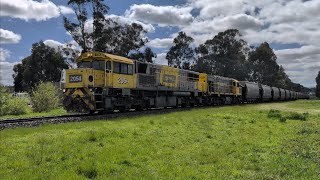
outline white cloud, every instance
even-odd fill
[[[0,76],[1,76],[0,80],[0,84],[5,85],[13,85],[13,79],[12,75],[14,74],[13,69],[14,65],[18,64],[18,62],[12,62],[14,63],[8,62],[4,62],[0,61]]]
[[[262,28],[263,24],[264,23],[260,20],[252,16],[244,14],[238,14],[236,15],[229,16],[223,17],[218,17],[213,19],[209,19],[205,20],[200,18],[196,18],[189,26],[185,26],[182,30],[191,36],[194,37],[196,42],[199,43],[204,43],[204,41],[209,39],[210,38],[211,38],[219,32],[221,32],[231,28],[234,28],[240,30],[240,32],[252,31],[256,31]]]
[[[8,60],[10,57],[11,52],[9,50],[2,48],[0,48],[0,84],[5,85],[13,85],[13,78],[12,76],[14,72],[13,71],[13,66],[17,64],[19,62],[8,62]]]
[[[61,53],[63,57],[65,57],[67,60],[68,65],[69,63],[69,67],[76,68],[76,64],[73,63],[70,59],[70,58],[74,58],[72,54],[75,53],[76,53],[76,56],[79,56],[82,50],[82,49],[74,40],[68,41],[70,42],[63,43],[53,40],[49,39],[44,41],[44,44],[50,47],[55,49],[55,51]],[[67,51],[68,53],[65,52]]]
[[[145,31],[146,30],[148,32],[153,32],[155,31],[155,27],[151,24],[147,23],[144,23],[140,21],[136,20],[123,16],[119,16],[112,14],[110,15],[106,15],[106,18],[110,18],[117,22],[121,24],[130,24],[135,23],[141,25]]]
[[[71,8],[64,6],[58,6],[60,10],[61,14],[65,14],[63,15],[68,14],[74,14],[73,8],[72,10]]]
[[[21,39],[21,35],[17,34],[16,34],[13,32],[8,30],[2,29],[0,27],[0,44],[14,44],[18,43]]]
[[[271,4],[261,9],[260,16],[261,18],[265,18],[269,21],[273,23],[284,23],[297,22],[312,21],[318,19],[319,19],[320,5],[320,1],[316,0],[305,1],[305,2],[298,0],[294,0],[286,2],[276,1],[275,1]],[[269,15],[272,14],[272,16]],[[309,18],[312,17],[311,19]]]
[[[190,0],[192,6],[196,8],[200,9],[200,18],[204,18],[206,19],[220,16],[231,15],[242,13],[245,11],[244,2],[244,0],[222,0],[224,1],[218,0]]]
[[[55,49],[57,51],[65,45],[57,41],[49,39],[50,40],[46,40],[45,39],[44,44],[50,47]]]
[[[72,49],[81,50],[79,45],[73,40],[69,41],[70,42],[63,43],[50,39],[47,40],[46,41],[45,39],[44,44],[50,47],[56,49],[54,50],[59,50],[59,49],[67,47],[67,45],[71,45],[71,47]]]
[[[222,1],[216,0],[189,0],[188,6],[194,9],[198,9],[200,13],[190,25],[182,28],[191,35],[194,35],[196,42],[202,42],[203,35],[212,37],[216,34],[229,28],[238,28],[244,36],[244,39],[251,43],[260,43],[267,40],[270,43],[291,43],[318,45],[318,40],[320,37],[320,18],[319,14],[320,10],[320,0],[314,0],[303,1],[299,0],[292,0],[288,1],[284,0],[266,0],[262,1],[246,0],[226,0]]]
[[[317,74],[320,69],[320,46],[315,47],[317,46],[307,45],[309,46],[303,46],[300,48],[287,49],[279,50],[275,51],[276,55],[277,55],[279,64],[282,64],[290,78],[294,82],[302,84],[306,86],[311,87],[315,86],[315,78]]]
[[[0,62],[4,62],[8,57],[10,57],[11,52],[8,50],[0,47]]]
[[[164,65],[168,65],[168,62],[166,58],[166,53],[158,53],[156,58],[153,58],[153,62],[157,64]]]
[[[68,14],[72,13],[70,8],[63,6],[57,6],[52,2],[48,0],[43,0],[40,2],[32,0],[1,0],[0,3],[0,15],[3,16],[7,16],[9,17],[22,19],[26,21],[33,19],[37,21],[41,21],[60,16],[62,12],[62,14]]]
[[[155,48],[168,48],[172,46],[173,44],[173,38],[164,38],[162,39],[156,38],[152,40],[147,43],[146,46],[149,46]]]
[[[236,28],[240,30],[244,30],[249,29],[259,30],[263,25],[263,22],[260,20],[252,16],[244,14],[236,14],[238,15],[230,16],[226,17],[222,19],[220,23],[222,24],[226,24],[230,27],[228,28]]]
[[[130,7],[130,9],[126,11],[126,17],[130,18],[131,19],[141,20],[141,21],[153,24],[157,24],[161,26],[169,25],[170,26],[182,26],[190,24],[193,20],[193,17],[191,13],[192,9],[192,7],[188,7],[168,6],[155,6],[148,4],[141,4],[139,5],[135,4]]]
[[[110,15],[105,15],[106,18],[109,18],[120,24],[124,25],[125,24],[130,24],[135,23],[141,25],[145,31],[149,32],[153,32],[155,31],[155,27],[152,24],[144,23],[140,21],[128,18],[129,17],[120,16],[112,14]],[[93,19],[89,19],[85,24],[85,29],[86,31],[91,33],[93,30]]]

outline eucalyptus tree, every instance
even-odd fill
[[[98,51],[102,52],[115,54],[123,56],[129,56],[130,51],[139,49],[145,45],[148,40],[145,36],[146,32],[141,25],[136,23],[127,24],[119,23],[116,19],[108,18],[107,14],[109,9],[109,8],[104,2],[104,0],[69,0],[68,3],[73,9],[75,13],[76,17],[76,21],[74,22],[70,20],[66,17],[64,17],[64,26],[66,30],[70,33],[72,37],[81,47],[84,52],[91,51]],[[93,12],[90,15],[89,12]]]
[[[250,68],[247,59],[249,49],[246,41],[242,40],[240,32],[236,29],[230,29],[219,33],[211,39],[207,40],[204,44],[200,44],[196,49],[197,59],[194,69],[198,71],[222,76],[227,77],[235,78],[239,80],[247,80],[250,75]]]
[[[192,48],[192,44],[194,41],[195,40],[191,37],[186,35],[186,33],[181,31],[175,39],[174,37],[173,44],[175,44],[171,47],[166,55],[166,59],[168,60],[168,65],[184,69],[190,69],[191,62],[192,64],[194,60],[194,49]]]

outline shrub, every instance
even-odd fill
[[[61,96],[58,90],[52,83],[46,82],[47,83],[42,82],[33,90],[31,98],[31,102],[33,107],[33,111],[36,112],[40,112],[49,111],[59,107],[61,104]]]
[[[0,86],[0,116],[6,114],[3,112],[5,112],[3,108],[9,96],[9,92],[8,94],[6,90],[4,87]]]
[[[10,97],[12,98],[8,98],[4,104],[3,103],[1,110],[2,108],[2,115],[20,115],[25,114],[27,113],[29,108],[26,101],[23,99],[16,97]]]
[[[268,118],[281,118],[281,111],[273,109],[270,109],[268,113]]]
[[[19,115],[26,114],[30,108],[28,106],[26,101],[25,100],[18,97],[13,97],[7,92],[5,88],[0,86],[0,116],[7,115]]]
[[[299,120],[306,121],[308,117],[309,114],[307,113],[303,113],[303,114],[295,112],[291,112],[287,117],[288,119],[295,120]]]

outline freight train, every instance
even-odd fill
[[[310,98],[306,94],[246,81],[239,81],[235,79],[175,68],[167,66],[133,60],[125,57],[99,52],[85,52],[76,61],[78,68],[65,70],[65,86],[63,90],[65,97],[64,104],[67,109],[72,111],[107,112],[112,112],[116,110],[123,112],[130,109],[143,110],[151,108],[183,107],[219,105],[231,104],[252,103],[276,101],[284,101]]]

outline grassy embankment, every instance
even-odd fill
[[[320,175],[320,101],[300,101],[293,102],[208,108],[160,115],[152,115],[109,121],[103,121],[71,123],[56,125],[47,125],[35,128],[28,128],[8,129],[0,132],[0,165],[0,179],[83,179],[87,178],[110,179],[240,179],[319,179]],[[308,113],[300,116],[293,115],[289,112]],[[270,109],[278,109],[276,115],[270,113]],[[279,121],[285,119],[283,123]]]
[[[24,118],[35,117],[52,116],[57,116],[64,115],[68,114],[66,110],[63,108],[59,108],[46,112],[32,112],[32,108],[28,109],[26,114],[20,115],[10,115],[0,116],[0,121],[6,119]]]

